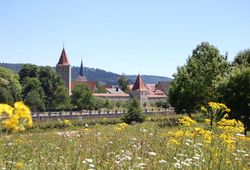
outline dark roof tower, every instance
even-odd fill
[[[69,62],[68,57],[67,59],[67,55],[64,48],[63,49],[60,56],[58,63],[58,64],[65,65],[70,65]]]
[[[84,74],[83,67],[83,63],[81,59],[81,62],[79,74],[77,78],[76,77],[76,82],[87,82],[87,79]]]
[[[56,70],[58,74],[59,74],[65,85],[65,86],[68,90],[68,94],[71,94],[71,64],[70,66],[69,61],[66,53],[64,48],[63,48],[57,65],[56,66]]]
[[[83,77],[84,76],[83,69],[83,63],[81,59],[81,63],[79,75]]]

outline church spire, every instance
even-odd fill
[[[78,82],[87,82],[87,78],[84,76],[83,67],[83,63],[81,59],[81,62],[79,74],[75,81]]]
[[[81,59],[81,63],[79,75],[83,77],[84,77],[83,68],[83,63]]]
[[[58,62],[58,64],[65,65],[70,65],[69,62],[67,55],[64,48],[63,49],[61,53],[60,58]]]

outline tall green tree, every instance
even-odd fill
[[[121,90],[127,93],[129,93],[129,87],[128,89],[129,81],[125,74],[123,74],[119,77],[118,82],[119,87],[120,85]]]
[[[61,110],[68,109],[70,106],[70,98],[64,85],[61,79],[52,68],[48,66],[44,67],[39,67],[35,65],[30,64],[27,64],[23,65],[19,73],[20,76],[23,89],[22,95],[24,100],[31,105],[37,105],[34,103],[40,103],[41,106],[34,106],[34,109],[43,110],[43,102],[45,106],[45,110]],[[35,101],[27,101],[32,99],[31,93],[37,96],[39,98]],[[31,80],[35,80],[32,84]]]
[[[80,110],[85,109],[92,109],[94,106],[94,99],[92,95],[92,92],[89,90],[87,85],[85,84],[77,84],[72,91],[72,97],[71,95],[72,103],[76,108],[76,109]]]
[[[231,107],[231,116],[235,118],[243,121],[245,126],[245,129],[248,130],[250,129],[250,67],[238,67],[233,69],[230,73],[219,82],[218,90],[221,95],[220,97],[221,97],[222,102],[226,104],[230,109]]]
[[[218,76],[226,75],[229,69],[229,65],[224,56],[220,55],[219,50],[215,47],[206,42],[203,42],[197,46],[193,51],[191,56],[187,60],[187,64],[178,69],[174,79],[171,83],[169,94],[169,102],[175,109],[178,113],[185,112],[189,113],[195,110],[208,102],[216,99],[216,95],[215,90],[216,88],[214,82]]]
[[[169,98],[168,98],[170,105],[174,107],[176,112],[179,113],[191,113],[195,110],[196,106],[196,105],[199,101],[199,98],[196,97],[194,89],[195,88],[195,84],[194,83],[190,77],[185,66],[183,66],[177,68],[177,74],[174,74],[173,76],[174,78],[172,82],[171,80],[171,83],[168,94]]]
[[[25,77],[22,82],[22,97],[25,103],[30,107],[32,111],[44,111],[45,109],[45,96],[44,91],[38,78],[36,77]]]
[[[39,76],[39,67],[33,64],[25,64],[23,65],[22,66],[20,72],[19,70],[20,82],[21,82],[27,77],[33,78],[36,77],[38,78]]]
[[[40,67],[39,74],[39,78],[40,82],[45,94],[45,105],[47,110],[61,110],[68,109],[70,105],[70,98],[64,85],[64,84],[59,75],[57,75],[55,71],[50,67],[48,66],[44,66],[46,67]]]
[[[11,104],[16,101],[20,100],[21,94],[21,86],[19,82],[19,78],[18,74],[16,74],[11,70],[6,68],[0,67],[0,103],[6,103]]]

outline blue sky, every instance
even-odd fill
[[[233,59],[237,52],[250,47],[250,0],[212,0],[208,1],[192,0],[186,1],[182,0],[128,0],[124,1],[120,0],[38,0],[10,0],[6,1],[2,0],[0,4],[0,62],[15,63],[31,63],[39,65],[46,65],[55,66],[58,61],[64,42],[65,48],[72,66],[79,66],[81,58],[85,66],[102,69],[120,74],[148,74],[166,76],[171,77],[176,71],[176,67],[184,64],[194,48],[202,41],[207,41],[216,46],[220,50],[221,54],[229,53],[229,61]]]

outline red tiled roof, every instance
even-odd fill
[[[139,75],[138,75],[133,87],[132,90],[140,90],[147,91],[147,89],[145,84],[141,76]]]
[[[69,61],[66,54],[64,47],[61,53],[60,58],[58,62],[58,64],[65,65],[70,65],[69,62]]]
[[[106,93],[93,93],[93,96],[98,97],[130,97],[128,94],[124,93],[125,94],[121,93],[114,94]]]

